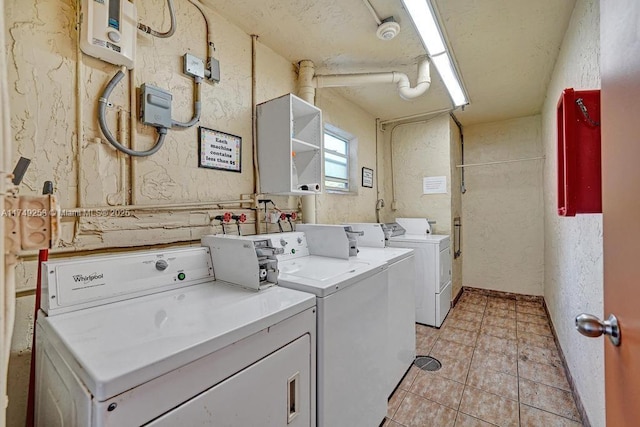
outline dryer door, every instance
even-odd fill
[[[311,426],[311,347],[310,336],[306,334],[300,338],[181,405],[147,425],[155,427],[165,427],[207,425],[213,425],[221,427],[248,426],[282,427],[287,426]]]

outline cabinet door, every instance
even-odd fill
[[[440,251],[439,256],[439,265],[440,269],[439,278],[439,287],[438,293],[442,291],[447,284],[447,283],[451,282],[452,273],[451,270],[452,263],[451,256],[451,251],[450,247]]]
[[[300,338],[165,414],[147,425],[157,427],[208,425],[219,427],[258,427],[311,426],[311,346],[309,334]]]

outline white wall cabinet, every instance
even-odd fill
[[[260,184],[260,192],[268,194],[307,195],[320,193],[323,185],[323,147],[322,114],[320,109],[292,94],[288,94],[281,97],[257,105],[257,137]]]

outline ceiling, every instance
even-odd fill
[[[502,120],[540,113],[546,90],[576,0],[433,0],[470,99],[470,104],[455,114],[464,125]],[[401,27],[400,34],[388,42],[376,38],[377,24],[362,0],[200,0],[249,34],[258,34],[261,42],[294,63],[306,59],[314,61],[317,74],[336,74],[365,72],[398,71],[407,73],[414,85],[417,71],[417,60],[425,51],[400,0],[369,0],[381,20],[392,15]],[[393,84],[317,90],[335,90],[376,117],[385,120],[433,112],[451,107],[451,102],[436,70],[432,67],[432,86],[426,94],[411,101],[401,100]]]

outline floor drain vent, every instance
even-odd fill
[[[414,360],[414,365],[421,369],[425,371],[435,371],[440,370],[442,366],[440,362],[436,359],[432,357],[428,356],[419,356]]]

